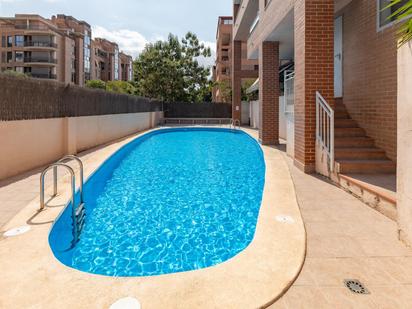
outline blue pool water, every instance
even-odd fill
[[[53,253],[63,264],[86,272],[110,276],[149,276],[193,270],[212,266],[225,261],[244,250],[253,239],[262,197],[265,168],[263,156],[259,145],[249,136],[242,132],[223,129],[165,129],[147,134],[129,143],[106,161],[102,166],[85,184],[86,223],[76,247],[71,248],[71,205],[69,205],[55,223],[50,233],[49,240]]]

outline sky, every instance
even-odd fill
[[[231,15],[232,5],[232,0],[111,0],[0,0],[0,17],[10,17],[17,13],[31,13],[38,14],[46,18],[59,13],[73,16],[80,20],[84,20],[92,26],[93,37],[102,37],[118,43],[120,49],[134,57],[143,49],[146,43],[167,38],[168,34],[172,33],[181,37],[189,31],[194,32],[205,45],[211,47],[213,54],[210,59],[201,59],[200,62],[205,65],[210,65],[214,64],[217,18],[221,15]]]

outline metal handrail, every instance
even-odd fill
[[[45,206],[45,201],[44,197],[45,193],[44,186],[45,181],[44,183],[45,176],[50,169],[57,167],[62,167],[66,168],[69,172],[71,176],[72,195],[71,198],[72,205],[74,206],[75,190],[75,175],[74,171],[69,165],[62,163],[54,163],[45,168],[42,172],[40,176],[40,211],[44,210]]]
[[[230,127],[232,128],[233,126],[233,129],[236,129],[237,126],[240,131],[241,123],[239,119],[232,119],[231,122]]]
[[[66,162],[70,160],[75,160],[79,164],[80,170],[80,185],[79,189],[80,193],[80,203],[82,204],[84,201],[83,191],[84,179],[84,172],[83,163],[80,158],[74,155],[66,155],[58,161],[55,163],[61,163]],[[53,168],[53,197],[57,196],[57,166]]]
[[[316,141],[321,145],[323,149],[327,151],[329,157],[330,163],[330,171],[333,172],[334,170],[334,111],[321,94],[317,90],[316,95]]]

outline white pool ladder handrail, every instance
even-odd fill
[[[75,160],[78,164],[80,169],[80,184],[79,188],[80,194],[80,204],[84,203],[83,187],[84,185],[84,171],[83,164],[82,160],[78,157],[74,155],[66,155],[58,161],[55,163],[63,163],[71,160]],[[57,196],[57,167],[56,165],[53,169],[53,197]]]

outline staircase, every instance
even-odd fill
[[[335,105],[335,162],[336,171],[341,174],[350,174],[395,173],[396,171],[396,164],[387,158],[385,152],[374,145],[374,140],[366,135],[365,130],[359,127],[356,121],[351,118],[341,100],[336,100]]]

